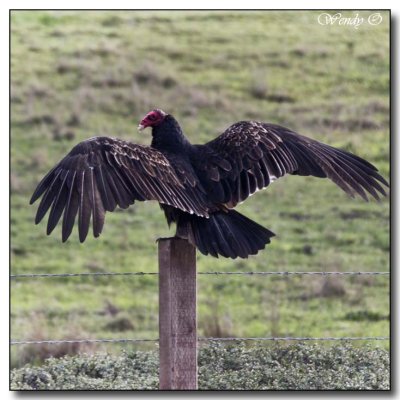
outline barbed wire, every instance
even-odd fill
[[[146,275],[158,275],[158,272],[95,272],[91,273],[60,273],[52,274],[48,273],[30,274],[22,274],[10,275],[10,278],[14,279],[17,278],[42,278],[65,277],[70,277],[103,276],[123,276]]]
[[[199,338],[198,341],[261,341],[354,341],[369,340],[367,341],[376,340],[390,340],[390,337],[378,336],[380,337],[247,337],[237,338],[233,337],[215,338],[211,337],[207,338]]]
[[[116,343],[139,342],[158,342],[158,339],[133,339],[126,338],[122,339],[77,339],[55,340],[11,340],[9,345],[16,345],[39,344],[62,344],[67,343],[71,344],[76,343]]]
[[[297,275],[320,275],[324,276],[337,275],[390,275],[390,272],[372,271],[208,271],[204,272],[198,272],[197,275],[278,275],[282,276]],[[10,279],[25,278],[46,278],[69,277],[86,277],[109,276],[133,276],[156,275],[160,274],[157,272],[95,272],[89,273],[57,273],[53,274],[47,273],[14,274],[10,275]]]
[[[217,272],[219,271],[214,272],[200,272],[197,274],[204,275],[389,275],[391,272],[369,271],[343,271],[345,272],[337,271],[243,271],[223,272],[225,271]]]
[[[390,337],[382,336],[376,337],[199,337],[197,341],[362,341],[385,340],[390,340]],[[77,343],[117,343],[140,342],[158,342],[160,339],[133,339],[126,338],[122,339],[77,339],[55,340],[11,340],[10,345],[51,344],[62,344],[66,343],[70,344]]]
[[[374,271],[206,271],[204,272],[198,272],[198,275],[240,275],[249,276],[260,275],[269,276],[273,275],[282,276],[305,275],[318,275],[322,276],[341,275],[351,275],[355,276],[364,275],[390,275],[390,272]],[[222,337],[200,337],[197,341],[289,341],[361,341],[388,340],[391,338],[384,336],[376,337]],[[122,339],[73,339],[55,340],[51,339],[47,340],[11,340],[9,345],[33,345],[56,344],[93,343],[130,343],[153,342],[158,342],[158,339],[136,339],[124,338]],[[89,272],[85,273],[59,273],[53,274],[47,273],[31,274],[16,274],[10,275],[10,279],[25,278],[47,278],[70,277],[88,277],[111,276],[130,276],[159,275],[158,272]]]

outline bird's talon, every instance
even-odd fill
[[[157,243],[162,240],[172,239],[168,237],[160,237],[156,239],[156,243]]]

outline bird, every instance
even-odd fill
[[[159,109],[153,109],[144,116],[138,127],[139,132],[151,127],[152,139],[150,146],[137,144],[111,137],[92,137],[77,144],[39,183],[30,200],[30,205],[41,197],[34,223],[39,224],[50,208],[46,233],[50,234],[62,217],[62,243],[70,237],[76,218],[80,242],[84,242],[88,235],[91,220],[94,238],[102,233],[106,211],[113,212],[117,207],[125,209],[137,201],[158,200],[169,226],[176,223],[176,237],[186,239],[204,255],[219,256],[230,258],[247,258],[265,248],[276,234],[233,209],[259,190],[267,188],[274,181],[286,175],[312,176],[320,178],[328,178],[351,197],[359,196],[367,202],[371,196],[377,200],[387,195],[384,187],[390,184],[380,175],[374,165],[356,155],[320,142],[278,125],[255,121],[240,121],[235,123],[214,139],[204,144],[191,144],[174,116]]]

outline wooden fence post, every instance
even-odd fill
[[[186,239],[175,238],[159,239],[159,347],[160,364],[159,381],[159,390],[197,390],[197,325],[196,302],[196,255],[195,248]]]

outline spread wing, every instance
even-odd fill
[[[47,234],[51,233],[63,214],[62,231],[62,240],[66,241],[71,234],[75,219],[78,213],[79,238],[82,243],[88,234],[90,219],[92,219],[94,236],[98,237],[102,230],[106,211],[112,211],[117,207],[126,208],[135,201],[156,200],[160,202],[200,216],[208,216],[204,192],[196,176],[188,169],[178,165],[174,167],[162,153],[148,146],[143,146],[108,137],[96,137],[80,143],[44,177],[36,189],[31,199],[31,204],[43,195],[37,211],[35,223],[39,223],[51,206],[47,227]]]
[[[379,174],[374,166],[365,160],[353,154],[330,146],[300,135],[280,126],[252,121],[243,121],[234,124],[218,137],[202,146],[198,146],[202,161],[198,167],[206,178],[214,195],[213,200],[221,202],[233,207],[258,190],[266,187],[275,180],[287,174],[307,176],[328,177],[353,198],[356,194],[368,201],[367,192],[377,200],[380,195],[386,195],[382,185],[389,186],[385,179]]]

